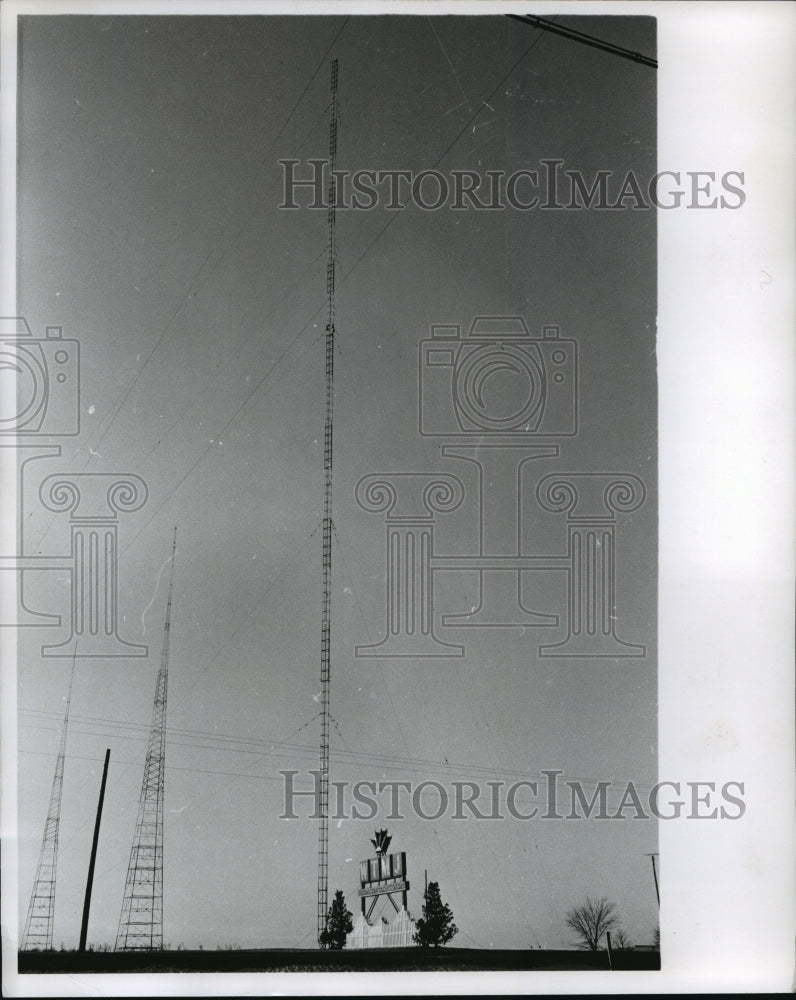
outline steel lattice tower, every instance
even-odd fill
[[[336,255],[336,186],[335,177],[337,146],[337,105],[338,61],[334,59],[331,66],[331,100],[329,134],[328,228],[329,236],[327,275],[328,318],[325,339],[325,392],[324,455],[324,489],[322,535],[322,604],[321,627],[321,694],[319,766],[320,775],[318,808],[319,816],[317,906],[317,927],[318,943],[323,947],[322,935],[326,927],[328,898],[328,814],[330,708],[331,624],[332,500],[335,301]]]
[[[20,950],[52,950],[58,843],[66,745],[77,646],[73,660],[69,688],[47,815],[45,823],[36,875],[29,904]]]
[[[177,532],[175,527],[171,564],[171,573],[168,593],[161,660],[156,684],[151,727],[133,842],[130,855],[122,907],[114,951],[163,950],[163,827],[166,727],[169,644]]]

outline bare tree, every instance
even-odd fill
[[[595,901],[588,898],[585,903],[571,909],[567,913],[565,919],[566,924],[577,934],[579,939],[578,946],[585,950],[595,951],[599,950],[600,942],[606,931],[611,931],[617,926],[618,920],[614,904],[608,901],[604,896]]]
[[[623,928],[619,928],[612,932],[612,946],[616,949],[628,949],[633,947],[633,943],[626,932]]]

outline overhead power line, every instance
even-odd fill
[[[556,34],[568,39],[621,57],[652,68],[657,69],[658,65],[657,61],[636,51],[625,48],[565,26],[551,20],[532,15],[520,15],[508,14],[509,18],[528,24],[536,28]]]
[[[250,780],[276,782],[285,787],[285,779],[283,774],[267,774],[237,771],[229,771],[211,768],[180,766],[169,764],[169,771],[238,778]],[[507,805],[510,790],[498,789],[497,793],[491,792],[487,795],[484,790],[466,802],[478,803],[484,801],[493,809],[496,805]],[[512,808],[537,804],[544,805],[543,790],[534,792],[531,795],[512,795]],[[416,796],[425,801],[431,800],[438,805],[440,801],[439,792],[432,788],[425,788],[419,783],[411,793],[412,802]],[[312,793],[318,786],[306,776],[298,775],[293,782],[293,788]],[[104,758],[97,756],[69,754],[70,761],[83,761],[102,764]],[[22,754],[52,758],[54,754],[40,751],[20,750]],[[140,768],[140,761],[118,760],[114,764]],[[605,804],[607,810],[617,810],[621,801],[606,799]],[[456,779],[456,774],[442,774],[438,772],[409,772],[410,773],[436,774],[440,777]],[[625,808],[632,809],[632,804],[625,803]],[[619,795],[618,789],[609,794]],[[561,809],[565,808],[565,802],[560,802]],[[452,802],[449,796],[446,802]],[[336,805],[339,800],[339,792]]]
[[[539,770],[484,766],[465,761],[432,759],[364,751],[338,749],[331,753],[331,758],[340,764],[400,771],[407,774],[413,773],[430,774],[452,778],[460,775],[472,779],[543,779],[543,773]],[[215,752],[249,754],[290,759],[314,759],[318,748],[308,743],[296,743],[284,740],[250,737],[170,727],[166,728],[168,745]],[[149,728],[146,724],[74,716],[71,724],[73,735],[83,735],[105,740],[114,738],[135,741],[144,741]],[[597,784],[601,781],[608,781],[619,789],[632,783],[639,790],[649,791],[654,785],[632,778],[612,776],[601,778],[583,777],[564,772],[561,781],[576,781],[583,785]],[[43,716],[49,721],[55,714],[23,709],[27,714]],[[46,728],[23,722],[21,728]],[[75,728],[79,726],[92,726],[98,731]],[[131,731],[138,735],[124,735],[124,731]]]

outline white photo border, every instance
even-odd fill
[[[661,914],[662,969],[658,972],[545,972],[321,974],[16,975],[16,649],[13,635],[3,636],[2,703],[2,910],[3,986],[7,996],[51,996],[492,993],[647,993],[791,991],[793,973],[794,909],[794,689],[792,659],[794,572],[794,188],[794,7],[780,2],[623,2],[576,0],[551,3],[413,2],[247,2],[124,0],[6,0],[1,7],[2,159],[0,292],[2,315],[15,315],[16,19],[24,15],[430,13],[493,15],[503,13],[652,15],[658,19],[658,169],[743,171],[747,200],[740,210],[658,212],[660,524],[659,617],[659,768],[661,776],[744,781],[746,815],[735,823],[662,822],[659,827],[664,892]],[[15,505],[13,464],[4,450],[2,551],[13,551]],[[14,600],[13,583],[3,582],[2,601]]]

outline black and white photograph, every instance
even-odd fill
[[[0,638],[3,642],[3,976],[7,996],[385,993],[686,992],[791,989],[793,929],[793,471],[792,214],[793,8],[780,4],[585,3],[530,4],[110,3],[4,3],[0,458],[3,466]]]

